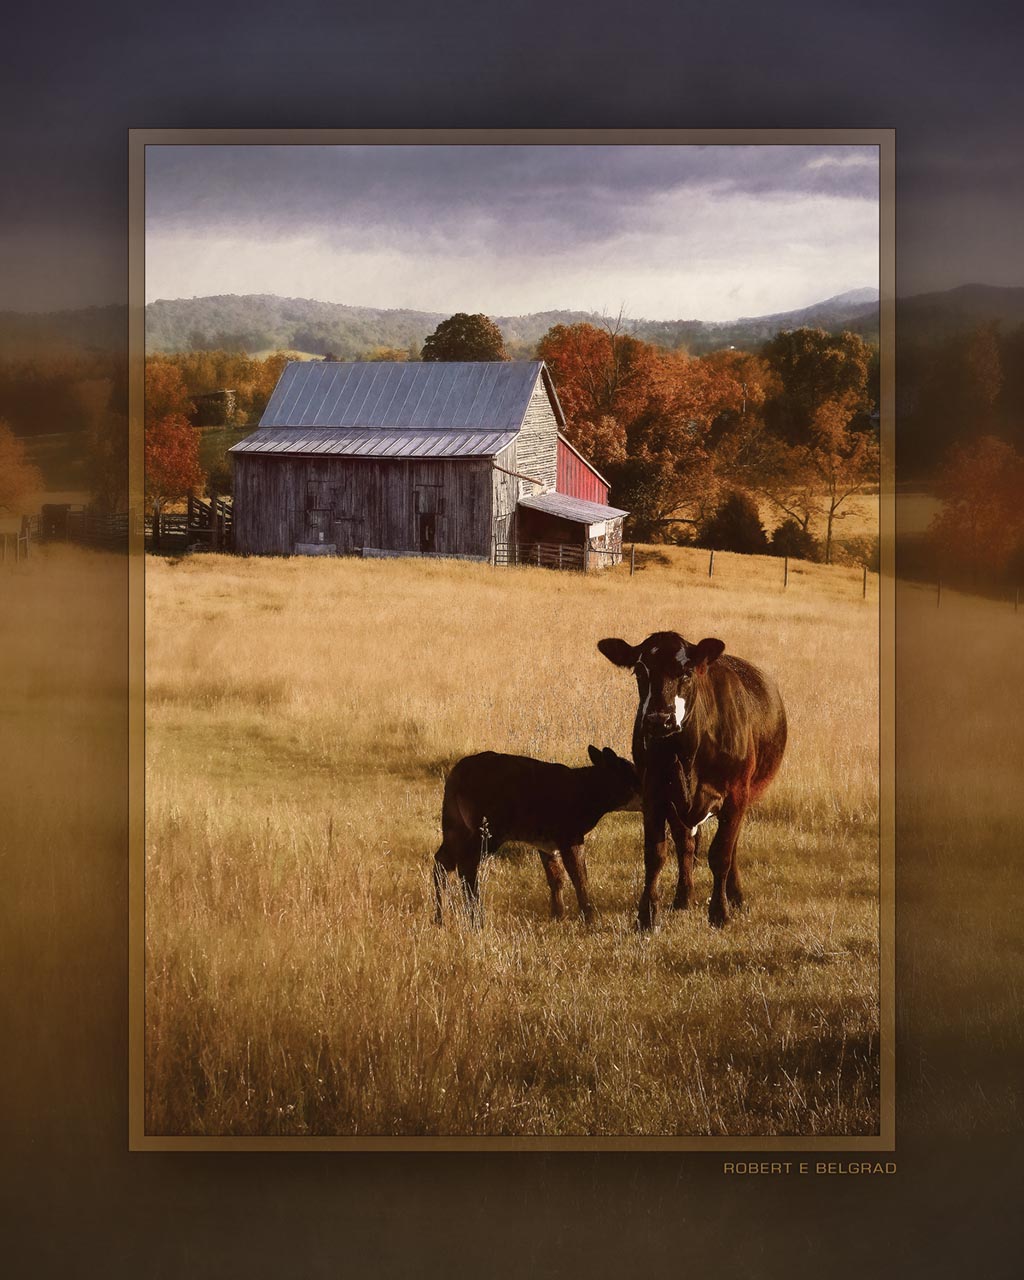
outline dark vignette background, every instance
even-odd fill
[[[5,875],[4,927],[20,940],[0,981],[4,1032],[0,1085],[6,1116],[0,1208],[0,1256],[9,1275],[521,1275],[611,1275],[651,1266],[741,1277],[784,1274],[1011,1275],[1019,1270],[1020,1026],[965,1044],[961,1015],[1012,961],[1005,981],[1020,986],[1020,954],[992,952],[979,934],[977,964],[962,976],[944,970],[936,931],[950,926],[928,898],[928,839],[910,817],[916,776],[956,765],[948,743],[930,741],[919,703],[900,702],[901,760],[899,835],[899,1172],[892,1178],[724,1178],[721,1156],[594,1154],[127,1154],[125,739],[82,740],[82,767],[108,820],[100,865],[75,864],[76,831],[59,837],[61,783],[38,758],[22,777],[54,831],[36,875]],[[898,132],[898,270],[901,295],[973,282],[1019,285],[1024,91],[1018,68],[1021,22],[1011,4],[816,4],[564,3],[414,5],[402,0],[376,10],[308,0],[275,7],[189,1],[151,11],[114,4],[66,12],[33,5],[5,18],[0,64],[5,136],[0,205],[0,311],[76,307],[124,299],[128,127],[895,127]],[[1019,885],[1005,872],[976,885],[965,797],[961,931],[984,919],[984,893],[1015,900]],[[110,600],[117,638],[96,683],[122,679],[126,661],[122,599]],[[900,673],[912,670],[927,639],[900,626]],[[1019,717],[1020,689],[1002,687],[1003,715]],[[992,829],[1012,857],[1019,826]],[[20,918],[39,921],[34,934],[12,932]]]

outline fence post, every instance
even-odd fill
[[[866,599],[867,589],[867,568],[865,564],[863,567],[863,579],[862,598]]]
[[[784,559],[784,589],[788,587],[788,555]]]
[[[937,602],[936,600],[937,609],[941,604],[941,600],[942,584],[940,579],[937,584]]]
[[[630,576],[633,576],[635,571],[635,541],[631,546],[630,569]]]
[[[714,563],[714,550],[711,550],[710,554],[708,574],[709,578],[713,577]]]

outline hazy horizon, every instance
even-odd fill
[[[146,302],[224,295],[270,294],[354,306],[448,314],[463,311],[508,316],[571,310],[655,320],[731,320],[795,310],[878,282],[878,148],[873,146],[786,145],[256,146],[157,145],[146,148]]]

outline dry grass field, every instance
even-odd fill
[[[709,583],[704,552],[647,547],[631,580],[626,566],[589,578],[525,568],[510,570],[455,562],[238,559],[214,556],[147,561],[146,1117],[149,1134],[668,1135],[870,1134],[878,1130],[877,582],[862,601],[859,571],[796,564],[784,592],[779,561],[720,555]],[[740,848],[750,908],[724,931],[710,929],[704,909],[672,914],[651,938],[633,932],[642,875],[640,815],[609,815],[587,842],[598,926],[549,921],[546,883],[535,851],[512,847],[484,864],[485,929],[432,924],[429,887],[444,773],[461,754],[492,748],[584,765],[588,742],[628,753],[636,686],[595,651],[598,637],[620,634],[635,641],[659,627],[712,636],[777,675],[790,715],[790,748],[780,776],[748,821]],[[700,863],[697,896],[705,902],[711,876]]]

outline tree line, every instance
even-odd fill
[[[631,535],[639,540],[715,541],[726,550],[770,549],[751,497],[770,502],[784,520],[773,547],[781,553],[833,559],[836,522],[848,497],[877,482],[877,352],[857,334],[804,329],[778,335],[755,354],[729,350],[693,357],[637,339],[619,322],[598,326],[582,322],[550,328],[535,352],[548,365],[567,420],[566,435],[611,482],[610,501],[630,511]],[[256,422],[285,364],[283,354],[260,360],[221,351],[150,356],[146,364],[146,468],[148,497],[161,504],[203,484],[193,420],[196,397],[216,386],[235,390],[234,424]],[[500,329],[487,316],[458,313],[440,323],[419,352],[424,361],[509,359]],[[820,549],[809,529],[814,516],[822,519],[826,532]],[[384,349],[380,359],[405,358],[407,353]],[[218,474],[216,487],[223,492],[228,478]]]

